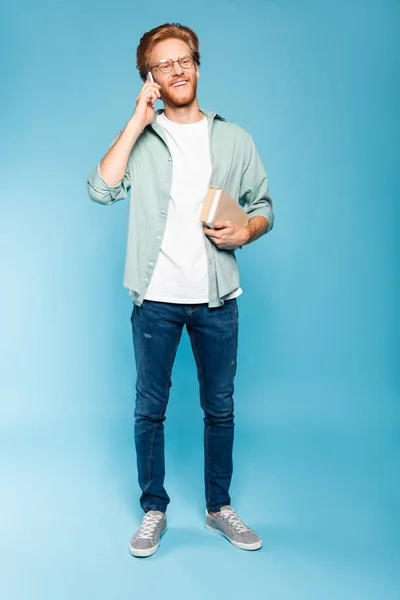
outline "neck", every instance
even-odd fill
[[[191,124],[199,121],[203,119],[204,115],[200,112],[197,98],[195,98],[191,104],[186,106],[178,107],[173,107],[166,104],[164,105],[166,118],[177,123],[182,124]]]

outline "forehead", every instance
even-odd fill
[[[181,40],[171,38],[158,43],[153,49],[150,56],[150,63],[155,64],[162,59],[169,58],[176,59],[180,56],[191,53],[189,47],[186,43]]]

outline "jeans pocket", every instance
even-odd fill
[[[132,310],[131,314],[130,319],[132,325],[133,325],[136,317],[137,311],[138,306],[134,303],[133,304]]]
[[[223,307],[224,316],[228,318],[230,320],[237,320],[238,318],[238,304],[236,298],[232,298],[234,299],[226,300],[224,303]]]

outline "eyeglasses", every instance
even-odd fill
[[[157,67],[161,72],[166,74],[171,72],[175,63],[178,62],[181,67],[185,69],[189,69],[193,64],[193,57],[189,55],[182,55],[177,60],[167,59],[162,59],[155,65],[149,68],[152,69]]]

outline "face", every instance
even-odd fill
[[[195,63],[188,69],[181,67],[179,63],[175,61],[171,73],[163,73],[156,67],[151,70],[154,79],[161,87],[160,93],[163,103],[173,108],[188,106],[193,102],[196,97],[197,87],[197,80],[200,75],[198,67]],[[169,58],[176,61],[181,55],[191,55],[189,47],[186,43],[180,40],[171,38],[157,44],[153,50],[150,57],[150,66],[156,65],[160,60]],[[179,81],[180,85],[176,85]]]

